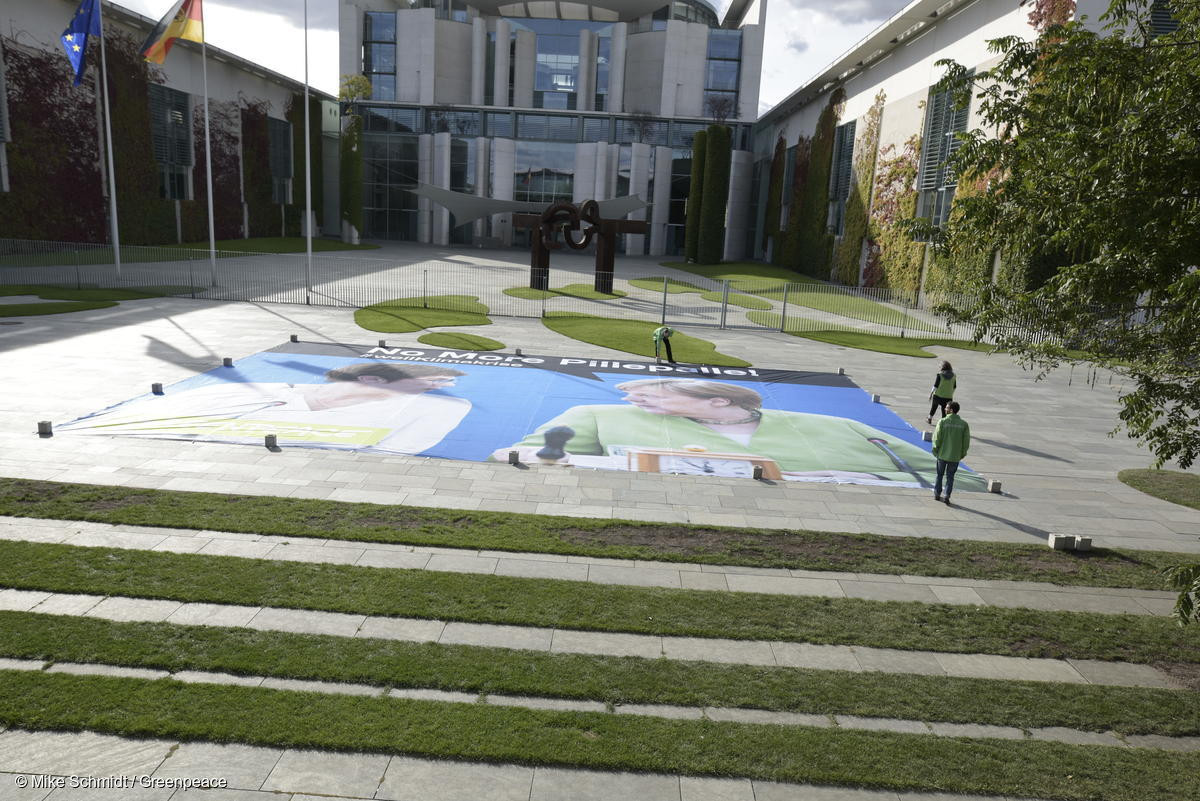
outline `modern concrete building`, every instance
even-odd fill
[[[734,147],[726,257],[741,257],[748,242],[747,200],[751,189],[750,124],[756,119],[766,0],[735,2],[721,21],[708,0],[590,0],[586,2],[450,0],[340,0],[341,74],[365,74],[373,85],[371,99],[359,105],[364,119],[364,236],[438,243],[525,244],[525,232],[513,229],[507,214],[459,226],[447,210],[412,193],[418,182],[492,198],[537,202],[602,200],[629,194],[641,196],[650,206],[629,216],[649,222],[649,235],[625,235],[625,252],[669,255],[681,252],[693,135],[716,120],[734,127]]]

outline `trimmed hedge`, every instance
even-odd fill
[[[688,199],[686,206],[685,239],[685,257],[688,262],[698,261],[699,235],[701,225],[702,205],[707,141],[707,135],[703,130],[695,134],[692,145],[692,165]]]
[[[704,171],[703,198],[701,203],[697,255],[696,261],[703,264],[716,264],[722,260],[724,246],[725,226],[731,159],[731,130],[725,125],[710,125],[707,131]]]

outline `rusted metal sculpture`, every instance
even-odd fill
[[[596,239],[594,290],[599,293],[612,294],[615,263],[616,235],[622,233],[645,233],[648,229],[647,222],[634,220],[605,220],[600,217],[598,202],[589,199],[578,206],[568,202],[560,202],[552,205],[540,215],[530,214],[514,214],[513,224],[530,229],[531,251],[531,271],[530,288],[548,290],[550,251],[562,249],[563,243],[572,250],[584,250]],[[557,238],[562,232],[562,244]]]

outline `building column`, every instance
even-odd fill
[[[487,197],[490,172],[489,168],[490,160],[490,140],[483,137],[475,138],[475,195],[479,197]],[[487,221],[484,217],[474,222],[474,236],[476,240],[487,235]]]
[[[651,146],[644,143],[633,143],[631,149],[630,182],[629,195],[637,195],[646,200],[649,190],[649,180],[650,158],[652,150]],[[641,234],[626,234],[626,255],[644,255],[645,236]],[[642,208],[629,214],[627,219],[636,220],[646,220],[646,209]]]
[[[428,134],[420,134],[418,138],[418,183],[433,184],[433,136]],[[427,244],[431,242],[431,219],[432,201],[425,198],[418,197],[418,241]]]
[[[621,145],[617,144],[603,145],[606,147],[608,155],[607,190],[607,198],[614,198],[618,196],[619,188],[620,152]],[[632,194],[631,190],[625,194]]]
[[[764,28],[760,25],[751,25],[742,27],[742,46],[739,70],[738,108],[736,114],[736,119],[753,121],[757,119],[764,44]]]
[[[485,90],[484,85],[486,74],[487,37],[486,20],[482,17],[474,17],[472,21],[472,61],[470,101],[473,105],[480,106],[484,104]]]
[[[444,189],[450,189],[450,166],[451,134],[447,132],[433,134],[433,184]],[[434,244],[445,246],[449,244],[450,212],[443,206],[436,204],[432,210],[432,240]]]
[[[573,188],[572,200],[576,205],[588,200],[595,199],[594,194],[596,179],[596,150],[593,143],[577,143],[575,147],[575,154]]]
[[[671,147],[659,146],[655,148],[655,166],[653,203],[650,228],[650,255],[661,256],[665,254],[667,238],[667,227],[669,219],[672,167],[674,152]]]
[[[536,34],[529,30],[517,30],[513,69],[513,106],[520,108],[533,108],[534,81],[536,66]]]
[[[493,166],[492,197],[497,199],[512,200],[514,195],[515,140],[497,138],[492,140],[492,162]],[[498,237],[504,246],[511,246],[512,240],[511,213],[493,215],[493,236]]]
[[[494,93],[493,106],[508,107],[509,87],[511,26],[507,20],[502,18],[496,20],[496,38],[493,91]]]
[[[576,93],[577,99],[577,111],[590,111],[594,110],[596,84],[597,36],[593,31],[581,30],[579,36],[579,40]]]
[[[608,181],[609,169],[609,147],[607,142],[593,143],[594,159],[594,185],[593,198],[599,201],[611,198],[610,185]]]
[[[727,261],[738,260],[746,257],[746,244],[748,228],[751,223],[749,217],[754,169],[753,152],[744,150],[734,150],[731,154],[731,162],[723,259]]]
[[[625,21],[613,24],[611,36],[610,49],[609,83],[607,96],[608,106],[606,110],[611,113],[621,113],[623,109],[626,49],[628,25]]]

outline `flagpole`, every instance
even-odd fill
[[[312,225],[313,219],[312,210],[311,159],[308,57],[308,0],[304,0],[304,121],[305,179],[306,205],[305,210],[306,250],[306,302],[311,302],[309,296],[312,291]]]
[[[114,260],[118,281],[122,275],[116,192],[111,123],[107,78],[106,55],[103,21],[103,0],[99,0],[97,11],[99,18],[101,61],[101,78],[106,139],[107,170],[109,181],[111,238],[113,244]]]
[[[217,286],[215,238],[214,216],[213,209],[212,152],[210,132],[209,96],[207,77],[206,37],[202,37],[202,66],[204,101],[207,197],[208,226],[210,249],[210,264],[211,286]]]

